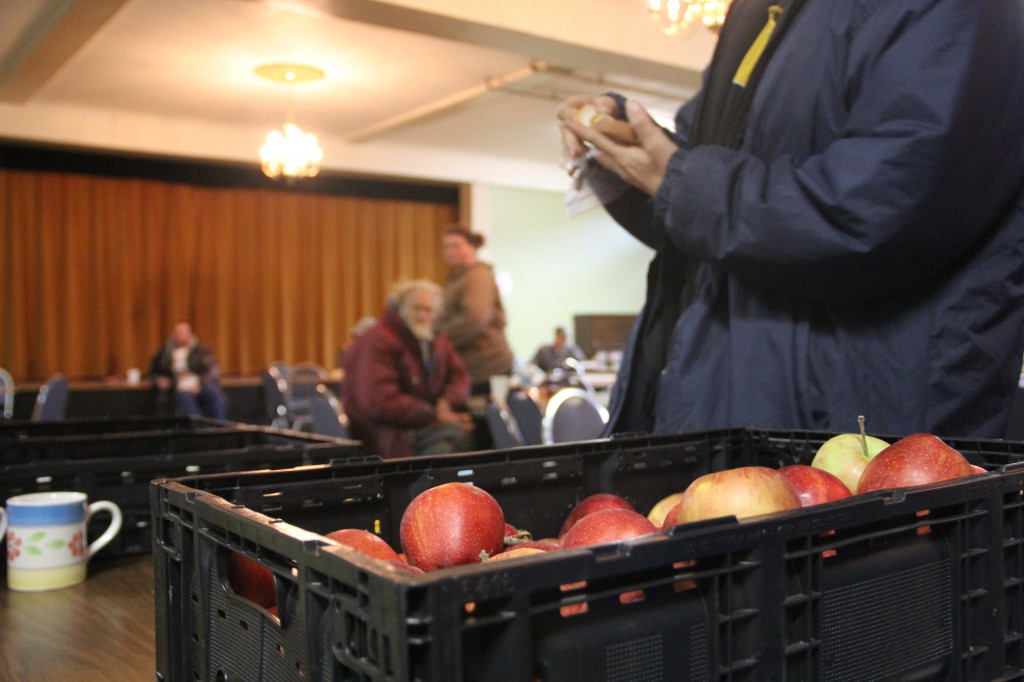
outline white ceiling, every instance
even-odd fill
[[[563,182],[554,112],[558,100],[570,94],[619,89],[666,116],[694,90],[713,45],[711,37],[697,32],[681,39],[663,36],[645,13],[645,0],[390,0],[4,0],[0,12],[0,137],[16,140],[245,162],[254,159],[264,136],[291,113],[299,125],[319,135],[329,170],[552,188]],[[307,63],[325,70],[324,80],[292,86],[260,80],[252,70],[261,64],[282,61]]]

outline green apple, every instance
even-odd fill
[[[838,477],[855,495],[861,474],[869,461],[889,445],[885,440],[862,434],[848,433],[836,435],[824,442],[815,454],[811,466],[824,470]]]

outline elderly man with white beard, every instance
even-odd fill
[[[425,279],[398,284],[389,296],[385,311],[376,324],[353,341],[345,356],[342,397],[353,437],[364,442],[364,452],[387,458],[460,452],[471,446],[472,419],[464,409],[470,386],[470,378],[464,363],[447,337],[436,331],[434,324],[441,306],[442,294],[439,286]]]

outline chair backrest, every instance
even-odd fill
[[[571,387],[562,389],[553,395],[547,406],[542,424],[544,442],[549,444],[562,442],[593,439],[600,437],[609,418],[608,410],[591,394],[582,388]]]
[[[69,391],[68,380],[63,374],[55,374],[39,390],[31,417],[31,421],[57,421],[65,418]]]
[[[15,386],[12,376],[7,370],[0,368],[0,419],[12,419],[14,412]]]
[[[495,449],[505,449],[524,445],[514,420],[503,406],[493,400],[487,403],[486,414],[487,422]]]
[[[525,392],[520,390],[510,391],[507,399],[508,409],[518,428],[524,445],[536,445],[542,443],[542,427],[543,415],[535,401]]]
[[[309,362],[302,362],[291,366],[286,379],[285,401],[291,421],[291,428],[298,430],[308,430],[312,428],[312,397],[317,394],[318,387],[324,384],[328,378],[328,374],[326,370],[317,364]]]
[[[267,417],[272,427],[277,428],[288,428],[290,424],[287,407],[285,401],[285,393],[286,383],[277,366],[271,365],[262,373],[262,384],[264,401]]]
[[[348,438],[347,418],[340,402],[334,394],[323,385],[319,385],[310,400],[313,432],[322,435],[338,438]]]

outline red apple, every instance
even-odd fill
[[[626,539],[656,532],[658,529],[643,515],[629,509],[605,509],[588,514],[575,523],[562,540],[562,546],[566,549]]]
[[[662,528],[669,511],[678,504],[682,496],[682,492],[677,492],[663,498],[656,503],[647,514],[647,518],[658,528]]]
[[[858,494],[878,490],[920,485],[971,475],[971,464],[957,451],[932,434],[918,433],[902,438],[878,454],[868,465],[861,476],[857,490]]]
[[[331,532],[324,537],[357,550],[370,557],[382,560],[401,560],[397,552],[383,539],[371,532],[360,529],[342,529]]]
[[[237,594],[265,608],[270,608],[276,604],[276,592],[273,574],[270,570],[255,561],[235,552],[230,552],[227,563],[228,581],[231,589]]]
[[[519,557],[546,553],[545,550],[532,547],[517,546],[500,553],[489,559],[490,562],[496,561],[513,559]]]
[[[987,470],[982,467],[975,465],[972,464],[971,467],[972,473],[976,474],[987,473],[988,473]]]
[[[635,511],[634,507],[625,499],[617,495],[606,493],[598,493],[585,498],[576,505],[565,520],[558,536],[562,540],[575,523],[588,514],[605,509],[624,509]]]
[[[707,474],[695,479],[684,492],[677,515],[677,523],[685,523],[726,516],[741,518],[800,508],[801,504],[798,494],[786,478],[773,469],[757,466],[735,468]]]
[[[562,549],[562,545],[556,541],[550,540],[529,540],[506,546],[505,552],[513,550],[511,549],[528,548],[539,549],[543,551],[553,551]]]
[[[794,487],[799,497],[802,507],[810,506],[850,497],[852,493],[843,481],[825,470],[806,465],[795,464],[783,467],[778,470]]]
[[[679,504],[677,503],[666,513],[661,526],[661,530],[667,530],[677,524]]]
[[[420,575],[425,573],[422,569],[411,565],[399,559],[389,559],[384,561],[386,563],[395,569],[405,573]]]
[[[404,511],[400,524],[400,542],[409,563],[426,571],[463,564],[480,562],[482,552],[489,556],[497,554],[503,547],[505,532],[504,515],[497,501],[484,490],[465,483],[454,482],[440,485],[422,492],[413,499]]]

